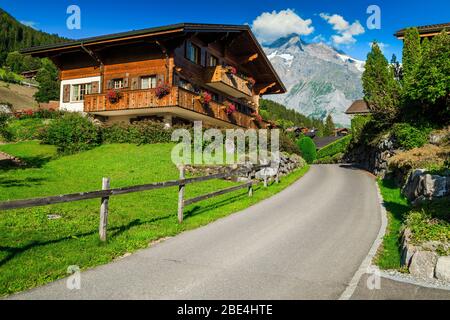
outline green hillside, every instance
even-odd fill
[[[8,53],[13,51],[17,51],[23,48],[48,44],[63,42],[69,40],[58,36],[39,31],[24,25],[2,9],[0,7],[0,66],[5,63]]]

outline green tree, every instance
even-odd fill
[[[378,44],[374,42],[371,52],[368,54],[365,69],[362,78],[364,92],[366,101],[370,107],[375,119],[384,124],[392,123],[397,117],[399,109],[399,92],[400,88],[398,83],[394,77],[394,72],[381,50]]]
[[[297,141],[298,146],[300,150],[302,156],[308,164],[310,164],[314,162],[317,158],[317,153],[316,146],[313,140],[309,137],[303,137]]]
[[[326,119],[324,129],[324,136],[331,136],[334,134],[335,126],[333,119],[331,115],[332,114],[329,114]]]
[[[430,112],[436,116],[435,118],[445,122],[448,118],[450,110],[450,36],[445,30],[433,38],[429,44],[429,49],[426,49],[424,58],[419,68],[416,82],[411,89],[411,97],[420,102],[422,106],[431,108]],[[442,119],[442,115],[447,117]]]
[[[42,67],[37,74],[36,79],[39,83],[39,88],[34,96],[37,102],[48,102],[51,100],[59,100],[59,93],[60,87],[58,79],[58,71],[55,65],[48,59],[42,59]]]
[[[403,76],[402,81],[403,87],[404,97],[411,100],[410,91],[412,86],[414,86],[418,79],[417,74],[419,70],[422,60],[422,48],[420,40],[420,36],[417,28],[410,28],[406,30],[405,34],[403,50]]]

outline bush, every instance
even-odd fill
[[[99,128],[88,118],[80,114],[74,113],[67,113],[61,117],[52,121],[48,127],[44,131],[42,135],[42,141],[43,143],[57,146],[59,152],[67,154],[74,153],[80,151],[88,150],[101,144],[101,133]]]
[[[314,164],[333,164],[340,163],[342,160],[344,156],[344,153],[338,153],[332,156],[328,156],[315,160]]]
[[[8,130],[7,131],[8,122],[11,117],[10,114],[4,112],[0,112],[0,139],[10,140],[10,136]]]
[[[297,143],[301,152],[302,157],[306,160],[308,164],[312,164],[317,157],[316,145],[315,144],[313,140],[309,137],[303,137],[297,141]]]
[[[371,120],[372,119],[370,115],[358,115],[351,119],[351,128],[353,140],[356,144],[357,143],[361,141],[361,137],[363,133],[366,126]]]
[[[431,131],[431,129],[427,128],[418,128],[414,127],[407,123],[398,123],[393,126],[392,133],[395,138],[396,138],[397,142],[400,146],[406,150],[410,150],[414,148],[418,148],[423,146],[428,142],[428,138]]]
[[[30,118],[28,119],[24,119],[20,120],[16,119],[10,120],[6,128],[6,134],[5,138],[9,141],[20,141],[40,139],[42,131],[46,126],[41,119],[36,119]]]
[[[296,154],[300,155],[300,150],[293,137],[293,135],[290,135],[280,131],[280,140],[279,142],[280,152],[285,152],[291,154]]]
[[[341,153],[342,154],[346,152],[349,145],[352,139],[352,135],[348,135],[326,146],[319,150],[317,154],[317,158],[320,159],[327,157],[332,157],[337,154]]]

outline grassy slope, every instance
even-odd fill
[[[98,238],[98,223],[99,199],[37,208],[0,212],[0,296],[37,286],[64,276],[69,265],[78,265],[83,269],[106,263],[127,252],[147,247],[150,241],[176,234],[203,225],[249,206],[280,191],[303,175],[309,169],[305,167],[284,178],[280,184],[271,186],[267,189],[257,186],[252,198],[247,198],[246,189],[204,201],[186,208],[184,224],[179,225],[176,218],[177,200],[177,188],[172,188],[119,196],[111,198],[108,233],[109,239],[108,244],[100,244]],[[171,144],[135,146],[126,144],[116,145],[105,145],[90,151],[49,161],[54,155],[54,147],[40,146],[35,141],[10,145],[1,145],[0,149],[15,155],[44,160],[40,162],[41,168],[13,169],[0,169],[0,200],[34,197],[100,189],[102,176],[111,177],[111,188],[174,179],[178,178],[178,171],[170,160]],[[185,193],[188,198],[232,185],[232,182],[217,180],[188,186]],[[47,220],[48,213],[62,215],[61,219]]]
[[[14,110],[21,109],[34,109],[38,107],[38,105],[35,101],[33,96],[37,90],[36,88],[28,87],[15,84],[9,84],[9,85],[2,81],[0,81],[0,102],[8,102],[12,104]]]
[[[382,269],[400,269],[400,263],[401,254],[400,250],[400,237],[401,227],[404,220],[405,216],[410,209],[406,199],[402,196],[399,188],[395,186],[394,182],[389,180],[380,180],[378,181],[385,206],[388,212],[388,226],[383,243],[374,262]]]

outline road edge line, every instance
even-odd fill
[[[368,268],[371,266],[373,258],[374,258],[379,248],[383,241],[387,228],[388,223],[387,212],[384,203],[380,188],[378,184],[377,180],[375,180],[376,190],[377,188],[377,194],[380,206],[381,220],[381,224],[380,229],[376,238],[370,249],[368,254],[361,264],[344,291],[341,295],[338,300],[349,300],[353,295],[362,276],[366,273]]]

